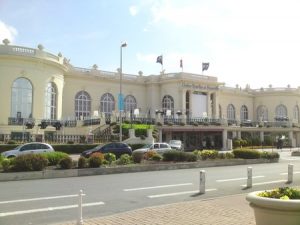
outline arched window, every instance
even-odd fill
[[[268,110],[266,106],[263,105],[259,105],[261,106],[258,106],[257,111],[257,121],[268,121]]]
[[[299,107],[296,105],[293,110],[293,118],[296,123],[299,123]]]
[[[163,98],[162,103],[162,108],[164,112],[167,110],[171,110],[171,114],[175,113],[174,112],[174,102],[173,97],[169,95],[165,95]]]
[[[11,115],[12,117],[25,118],[31,118],[32,116],[32,97],[33,93],[32,86],[31,82],[28,79],[24,78],[17,78],[13,83],[11,91]]]
[[[100,112],[106,113],[104,114],[106,115],[110,115],[113,113],[111,112],[115,110],[115,101],[113,95],[109,93],[106,93],[101,96],[100,105]]]
[[[56,114],[57,108],[57,88],[54,82],[49,82],[46,87],[45,100],[45,119],[56,119],[57,117],[57,112]]]
[[[240,117],[241,121],[249,120],[248,119],[248,110],[247,106],[243,105],[242,105],[240,113]]]
[[[275,120],[280,120],[284,119],[284,121],[287,117],[287,110],[286,106],[285,106],[282,104],[281,104],[277,106],[275,110]]]
[[[227,119],[230,120],[235,120],[235,107],[231,104],[229,104],[227,108]]]
[[[82,115],[83,118],[88,117],[91,115],[91,98],[89,94],[85,91],[80,91],[76,94],[75,99],[75,117],[79,119]]]
[[[125,112],[130,112],[132,109],[132,111],[137,108],[137,103],[135,97],[131,95],[127,95],[124,100],[125,108]]]

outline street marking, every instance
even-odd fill
[[[63,195],[59,196],[43,197],[38,198],[24,199],[13,200],[5,201],[0,201],[0,204],[14,203],[23,202],[32,201],[49,200],[53,199],[66,198],[71,198],[78,197],[78,193],[77,195]],[[85,195],[84,193],[83,195]]]
[[[294,172],[292,173],[294,174],[300,174],[300,171],[296,171]],[[288,175],[288,173],[280,173],[280,175]]]
[[[151,189],[166,188],[171,187],[184,186],[193,185],[193,183],[183,183],[181,184],[177,184],[165,185],[157,186],[147,187],[135,188],[127,189],[123,189],[123,191],[133,191],[146,190]]]
[[[253,186],[257,186],[260,185],[269,184],[276,183],[287,182],[287,180],[277,180],[273,181],[259,183],[255,183],[251,185]],[[241,187],[245,187],[248,185],[241,185]]]
[[[216,180],[216,182],[226,182],[231,181],[246,180],[247,178],[248,177],[245,177],[241,178],[234,178],[230,179]],[[266,176],[253,176],[253,179],[258,178],[263,178]]]
[[[34,213],[39,212],[53,211],[57,210],[61,210],[74,208],[78,208],[78,207],[77,203],[76,205],[69,205],[54,207],[41,208],[37,209],[26,210],[10,212],[0,213],[0,217],[12,216],[26,214]],[[99,205],[103,205],[106,203],[102,202],[93,202],[95,203],[90,203],[82,204],[83,207],[95,206]]]
[[[146,196],[149,198],[154,198],[167,197],[179,195],[191,194],[195,193],[199,193],[199,190],[194,190],[196,191],[188,191],[180,192],[170,193],[164,194],[154,195]],[[206,189],[206,192],[211,191],[215,191],[218,189]]]

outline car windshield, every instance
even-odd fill
[[[176,140],[172,140],[171,139],[170,144],[180,145],[181,143],[181,141]]]
[[[144,148],[149,148],[153,145],[151,144],[147,144],[142,147]]]

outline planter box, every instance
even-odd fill
[[[256,225],[300,225],[300,200],[285,200],[269,198],[257,196],[261,191],[257,191],[255,192],[249,193],[246,197],[254,211],[256,221]]]

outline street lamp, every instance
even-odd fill
[[[119,116],[120,122],[119,135],[120,133],[119,139],[121,143],[122,141],[122,112],[124,105],[123,107],[124,102],[123,104],[122,86],[122,49],[123,47],[127,47],[127,43],[125,42],[123,42],[120,47],[120,85],[119,102]]]

